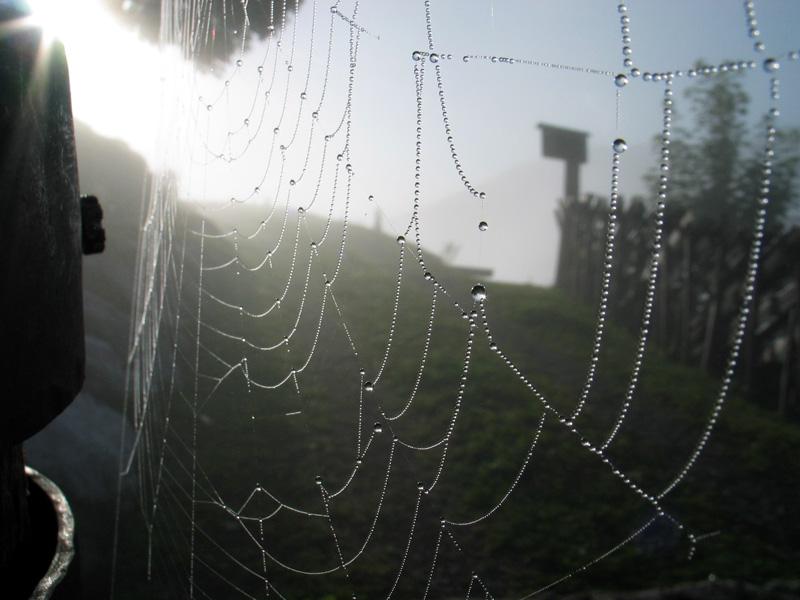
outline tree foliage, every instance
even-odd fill
[[[244,34],[253,33],[262,40],[282,28],[288,17],[302,0],[207,0],[203,2],[175,2],[168,6],[161,0],[103,0],[106,7],[121,23],[136,31],[147,41],[159,42],[163,28],[168,42],[171,33],[180,32],[181,44],[186,55],[207,64],[229,59],[242,50],[252,37]],[[193,27],[193,31],[180,31],[188,22]]]
[[[765,155],[765,143],[769,125],[766,117],[755,127],[749,127],[747,118],[750,99],[744,89],[741,73],[727,71],[703,77],[686,91],[687,114],[691,126],[677,126],[670,147],[670,196],[672,203],[692,209],[699,219],[712,220],[724,226],[747,227],[751,225],[763,183],[765,160],[770,162],[769,188],[770,210],[769,228],[778,229],[784,226],[798,200],[798,168],[800,164],[800,132],[797,128],[775,131],[770,157]]]

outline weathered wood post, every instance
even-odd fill
[[[544,157],[556,158],[564,160],[566,164],[564,187],[564,198],[578,199],[579,195],[579,165],[586,162],[587,155],[586,146],[586,140],[588,133],[540,123],[538,126],[542,132],[542,152]]]
[[[579,165],[587,161],[586,140],[588,133],[571,130],[555,126],[540,123],[538,127],[542,132],[542,152],[545,157],[563,159],[566,163],[564,186],[564,196],[562,200],[562,206],[558,216],[561,227],[561,238],[556,279],[556,285],[564,289],[569,289],[570,278],[567,270],[573,262],[572,255],[576,241],[572,235],[574,224],[571,212],[579,195]]]
[[[56,42],[47,44],[40,29],[32,25],[23,4],[3,3],[0,7],[0,220],[0,371],[0,559],[4,592],[21,592],[19,581],[28,567],[24,558],[26,537],[30,531],[26,480],[22,456],[22,443],[43,428],[71,402],[82,387],[85,366],[81,267],[82,259],[82,230],[94,236],[88,243],[89,250],[101,251],[105,235],[99,227],[99,204],[88,202],[86,214],[96,222],[91,226],[82,226],[68,70],[63,46]]]

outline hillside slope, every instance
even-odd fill
[[[401,412],[415,383],[429,327],[433,286],[411,255],[404,257],[400,301],[394,310],[399,251],[396,240],[378,232],[349,226],[340,271],[335,271],[341,249],[338,238],[319,248],[319,269],[336,278],[331,287],[339,313],[327,299],[322,329],[316,327],[327,291],[317,266],[307,286],[304,274],[288,286],[290,265],[276,259],[268,274],[224,270],[204,283],[210,294],[232,289],[254,308],[287,291],[278,320],[261,319],[245,327],[249,338],[266,340],[280,331],[304,297],[304,312],[290,354],[250,360],[254,375],[266,380],[296,366],[292,361],[316,348],[308,369],[297,374],[297,384],[259,395],[248,391],[243,377],[226,380],[219,397],[201,410],[199,456],[206,474],[222,496],[243,499],[253,483],[279,486],[288,501],[309,502],[320,497],[310,482],[321,472],[332,489],[352,473],[353,448],[368,425],[381,421],[387,435],[375,437],[374,465],[365,463],[351,497],[336,505],[350,526],[339,531],[343,547],[357,545],[373,516],[370,508],[380,492],[393,436],[403,441],[391,470],[392,481],[430,483],[438,472],[442,455],[410,448],[433,444],[448,427],[458,393],[469,326],[459,307],[471,310],[473,277],[428,255],[426,265],[448,293],[439,293],[424,375],[406,417],[388,423],[381,415]],[[555,290],[489,283],[485,309],[500,356],[478,332],[447,465],[419,516],[428,523],[467,521],[501,503],[491,519],[457,530],[463,556],[443,552],[431,595],[453,594],[466,571],[480,572],[495,597],[523,596],[593,561],[647,522],[654,511],[555,417],[555,412],[569,414],[580,397],[594,336],[595,312]],[[714,576],[758,583],[795,576],[800,557],[800,462],[798,429],[733,397],[727,403],[706,448],[683,482],[662,501],[670,516],[702,539],[693,551],[683,529],[664,517],[621,549],[555,588],[558,593],[591,589],[639,589]],[[89,366],[84,397],[30,446],[32,458],[74,498],[87,585],[94,597],[105,596],[113,517],[113,469],[119,430],[108,413],[122,409],[144,163],[118,144],[110,145],[79,129],[79,147],[83,192],[99,194],[106,214],[107,252],[84,261]],[[700,372],[667,362],[651,347],[627,419],[605,454],[638,488],[657,494],[682,470],[708,422],[720,384]],[[600,444],[617,419],[633,365],[636,340],[609,326],[589,402],[574,425],[590,444]],[[371,594],[384,594],[403,552],[414,496],[390,485],[370,552],[353,572]],[[132,598],[154,591],[143,580],[147,547],[135,510],[123,519],[127,535],[118,578]],[[408,558],[404,583],[409,594],[427,581],[436,526],[420,529]],[[312,564],[329,533],[288,522],[283,531],[286,554]],[[229,333],[244,327],[237,312],[207,303],[202,320]],[[359,418],[352,400],[360,395],[358,380],[342,375],[360,371],[383,374]],[[240,548],[242,535],[211,514],[198,516],[218,543]],[[232,236],[204,245],[203,265],[224,264],[234,253]],[[312,598],[331,591],[327,582],[278,576],[275,581]],[[188,436],[194,421],[185,405],[172,415],[175,434]],[[164,589],[185,586],[184,574],[161,570],[152,585]],[[263,260],[263,248],[240,246],[235,251],[245,263]],[[328,225],[309,216],[302,234],[318,240]],[[517,374],[521,372],[554,409],[550,412]],[[231,230],[232,222],[207,222],[207,232]],[[302,408],[302,418],[290,423],[275,416]],[[238,351],[235,342],[216,341],[220,353]],[[257,227],[260,208],[238,219]],[[538,439],[528,464],[513,487],[533,439]],[[199,257],[190,256],[184,264],[195,278]],[[237,582],[245,576],[235,564],[225,575]],[[106,483],[95,487],[85,482],[90,474]],[[385,351],[394,318],[392,351]],[[133,493],[126,494],[123,509],[136,501]],[[191,228],[198,214],[185,208]]]

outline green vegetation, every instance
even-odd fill
[[[496,598],[526,595],[595,560],[650,520],[655,511],[554,416],[489,345],[478,326],[462,405],[441,477],[432,492],[422,496],[416,532],[396,597],[417,597],[425,588],[442,516],[451,522],[469,521],[489,512],[504,496],[519,471],[545,412],[545,423],[529,464],[507,501],[488,518],[471,527],[447,526],[430,597],[463,596],[471,572],[478,573]],[[311,364],[297,375],[297,384],[269,391],[250,388],[238,373],[225,380],[202,408],[198,434],[199,497],[211,490],[238,511],[256,484],[278,492],[283,502],[324,511],[315,477],[323,473],[326,490],[333,493],[348,479],[357,458],[361,367],[370,378],[380,370],[392,315],[399,251],[394,240],[376,232],[349,228],[342,271],[330,288],[342,316],[327,297],[323,322]],[[645,588],[714,576],[756,582],[796,577],[800,529],[793,513],[800,500],[800,430],[731,396],[703,453],[684,481],[661,501],[666,512],[684,527],[664,517],[615,553],[559,585],[554,591]],[[329,505],[343,554],[353,556],[370,529],[386,475],[393,435],[398,438],[381,514],[366,553],[348,569],[349,583],[341,573],[318,577],[296,576],[271,566],[270,579],[289,598],[339,597],[385,595],[393,582],[405,548],[420,481],[427,487],[436,479],[442,449],[422,452],[405,447],[429,445],[440,439],[452,419],[470,327],[459,310],[473,310],[469,292],[475,281],[429,257],[428,266],[450,294],[438,294],[431,345],[417,397],[403,418],[388,422],[380,413],[398,414],[407,402],[419,369],[433,290],[413,258],[406,255],[393,347],[375,392],[364,394],[361,443],[375,436],[352,485]],[[485,306],[494,342],[556,411],[569,415],[583,387],[595,324],[595,311],[556,290],[491,283]],[[647,355],[639,388],[620,433],[604,454],[635,484],[655,496],[681,471],[706,427],[720,384],[696,369],[670,363],[653,347]],[[296,566],[337,566],[327,520],[287,515],[243,528],[216,504],[197,504],[197,554],[216,558],[216,578],[198,567],[198,582],[211,596],[228,594],[231,582],[255,594],[264,585],[218,549],[231,548],[240,561],[258,570],[262,559],[253,539],[262,536],[278,558]],[[253,380],[273,381],[300,364],[313,345],[325,291],[323,273],[334,273],[340,236],[321,246],[305,289],[306,237],[319,240],[325,225],[308,218],[298,248],[301,275],[274,318],[246,319],[234,310],[206,302],[202,320],[233,334],[246,331],[248,340],[263,344],[283,333],[304,289],[308,298],[289,352],[247,353]],[[164,493],[155,531],[157,551],[184,567],[164,572],[155,584],[182,587],[186,584],[187,507],[177,484],[188,490],[189,449],[177,440],[190,440],[194,421],[188,404],[176,398],[172,410],[168,464],[176,481],[167,481],[177,500]],[[609,325],[590,401],[574,425],[590,443],[601,445],[621,409],[637,341]],[[207,271],[204,283],[212,294],[233,288],[251,311],[265,306],[287,285],[288,264],[275,262],[267,280],[262,272]],[[204,264],[222,264],[230,254],[230,237],[205,245]],[[203,331],[204,338],[219,356],[240,356],[242,347]],[[267,515],[276,505],[259,494],[242,515]],[[247,264],[258,260],[265,247],[249,249],[240,239],[238,252]],[[688,533],[711,536],[698,543],[691,561]],[[381,421],[384,432],[372,434],[372,423]],[[213,361],[205,357],[200,369],[213,370]],[[142,572],[146,560],[129,563]]]
[[[686,91],[686,103],[674,99],[677,121],[676,134],[670,145],[670,161],[669,193],[671,202],[694,210],[697,218],[725,227],[750,229],[757,204],[753,201],[760,196],[764,175],[764,161],[769,160],[771,169],[768,184],[770,202],[768,227],[776,231],[784,226],[798,203],[798,175],[800,167],[800,132],[797,128],[781,129],[779,118],[768,121],[766,116],[757,128],[749,127],[746,120],[750,99],[745,91],[742,79],[746,74],[742,71],[729,70],[700,77]],[[769,156],[764,155],[770,126],[772,130]],[[657,177],[652,176],[654,191],[657,186]],[[660,136],[655,142],[661,146]]]

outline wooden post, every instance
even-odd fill
[[[588,133],[570,130],[546,124],[538,124],[539,128],[542,132],[542,156],[561,159],[566,162],[564,192],[558,216],[561,227],[561,239],[556,280],[556,286],[571,292],[575,292],[572,285],[579,268],[578,261],[580,254],[575,247],[577,229],[587,222],[582,215],[576,215],[579,187],[579,166],[586,161],[586,139]]]
[[[579,165],[585,163],[587,158],[586,143],[588,133],[540,123],[538,126],[542,132],[542,148],[543,156],[561,159],[566,162],[564,190],[564,198],[578,199],[579,195]]]
[[[25,531],[26,498],[21,443],[42,429],[71,402],[83,384],[85,362],[81,278],[81,223],[75,146],[67,65],[63,48],[58,42],[44,48],[41,30],[28,26],[5,28],[6,22],[25,16],[18,7],[0,6],[0,23],[5,29],[0,40],[0,235],[3,245],[0,260],[0,408],[0,485],[2,489],[2,513],[0,517],[0,543],[4,565]]]

